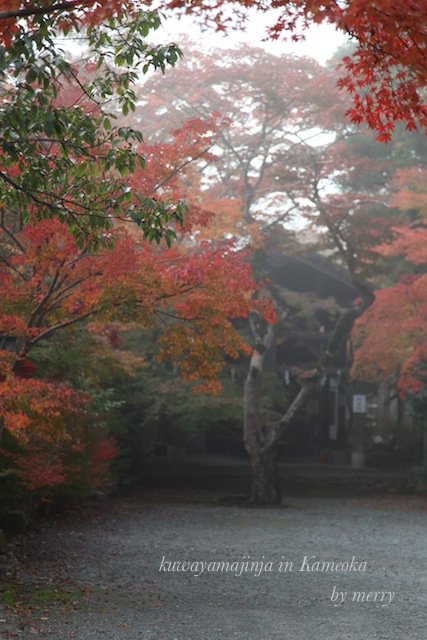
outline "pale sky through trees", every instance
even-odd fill
[[[162,40],[166,36],[180,43],[180,34],[186,34],[195,38],[200,37],[204,44],[221,48],[226,48],[238,43],[247,42],[254,46],[262,46],[275,55],[279,55],[283,53],[292,53],[312,57],[322,64],[332,57],[338,47],[347,42],[346,36],[330,25],[325,24],[313,26],[305,32],[305,40],[300,42],[264,41],[266,34],[266,26],[275,22],[270,14],[256,14],[249,20],[245,31],[230,31],[226,35],[210,30],[201,31],[200,27],[192,20],[186,16],[179,19],[167,17],[164,21],[157,37]]]

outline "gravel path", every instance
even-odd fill
[[[68,519],[29,536],[22,561],[4,568],[3,586],[8,604],[0,612],[0,639],[21,638],[132,640],[343,640],[427,640],[427,571],[426,548],[427,498],[398,496],[348,499],[291,498],[284,508],[255,509],[219,504],[207,495],[182,501],[173,495],[141,496],[104,503],[91,517]]]

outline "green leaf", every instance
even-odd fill
[[[0,81],[3,90],[0,117],[0,150],[5,177],[13,166],[13,185],[0,180],[0,202],[27,221],[30,212],[34,221],[55,217],[66,222],[81,248],[87,243],[95,248],[104,244],[103,231],[111,226],[111,215],[121,215],[138,220],[150,240],[158,242],[164,237],[170,238],[169,222],[178,222],[179,216],[170,205],[150,199],[137,204],[139,196],[127,187],[128,174],[137,166],[145,168],[145,157],[135,151],[135,147],[143,142],[143,134],[128,127],[114,128],[111,121],[118,116],[106,111],[111,103],[119,102],[124,116],[136,110],[135,83],[139,81],[141,67],[162,69],[175,60],[174,46],[152,46],[145,38],[162,24],[157,13],[142,10],[135,20],[128,21],[126,15],[111,17],[105,25],[88,27],[84,33],[88,41],[89,55],[97,70],[95,79],[88,81],[83,76],[79,79],[80,87],[88,102],[92,99],[96,101],[96,109],[87,109],[79,99],[72,104],[58,99],[62,91],[66,92],[75,71],[68,62],[50,20],[42,16],[37,20],[37,30],[30,31],[21,26],[6,50],[0,49]],[[79,219],[79,226],[74,223],[76,210],[85,212]],[[60,141],[50,148],[46,137]],[[9,81],[14,75],[16,82]]]
[[[37,79],[38,75],[34,67],[31,67],[29,71],[27,72],[26,77],[26,82],[30,84],[34,82]]]

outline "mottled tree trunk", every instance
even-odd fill
[[[251,503],[258,505],[281,504],[281,490],[280,479],[277,462],[277,449],[281,434],[292,421],[296,413],[305,404],[315,387],[314,382],[309,379],[302,381],[300,391],[282,418],[278,422],[263,424],[260,412],[260,405],[262,381],[263,361],[266,356],[255,351],[252,355],[249,369],[244,388],[244,443],[251,462],[252,480]]]
[[[350,332],[356,319],[373,303],[374,296],[370,290],[353,277],[353,283],[362,296],[358,305],[344,312],[337,322],[328,342],[327,347],[320,358],[315,369],[308,371],[299,371],[296,375],[296,380],[301,388],[280,420],[266,424],[263,422],[260,410],[264,361],[275,339],[275,331],[273,325],[269,325],[266,333],[261,336],[255,322],[250,318],[251,327],[256,346],[252,354],[244,388],[244,444],[250,459],[252,472],[252,483],[251,502],[257,505],[279,504],[281,500],[280,481],[277,463],[277,446],[282,434],[293,420],[298,411],[304,406],[316,387],[316,379],[330,363],[340,348],[343,341]]]
[[[257,505],[281,504],[281,490],[277,462],[277,447],[283,425],[279,422],[266,424],[263,420],[261,414],[261,400],[264,362],[275,339],[275,329],[274,325],[269,325],[265,334],[261,337],[255,324],[251,322],[251,326],[257,347],[252,353],[244,388],[244,442],[251,464],[252,479],[251,502]]]
[[[260,404],[262,381],[263,362],[266,352],[262,353],[254,351],[252,355],[244,389],[244,443],[251,462],[252,478],[252,484],[251,501],[255,504],[280,504],[280,485],[277,472],[275,474],[276,446],[270,447],[267,442],[267,428],[262,422],[260,411]]]

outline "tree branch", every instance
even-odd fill
[[[82,315],[72,319],[66,320],[58,324],[49,327],[28,342],[24,350],[20,355],[21,357],[27,354],[39,341],[48,337],[57,331],[71,325],[75,324],[84,320],[92,315],[96,314],[98,310],[94,309]]]
[[[47,5],[39,7],[32,7],[0,11],[0,20],[8,20],[12,18],[20,18],[34,16],[47,15],[52,13],[63,12],[63,11],[70,12],[74,11],[75,9],[87,7],[94,4],[94,0],[67,0],[67,1],[56,3],[58,4]]]

